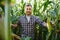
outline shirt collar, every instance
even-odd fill
[[[33,16],[33,15],[31,15],[30,17],[32,20]],[[26,18],[26,15],[24,15],[24,18]]]

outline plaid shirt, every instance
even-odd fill
[[[26,17],[27,16],[22,16],[19,18],[18,25],[20,25],[22,28],[21,33],[22,31],[21,37],[27,37],[28,36],[32,38],[33,40],[34,38],[36,25],[37,24],[44,26],[46,25],[44,25],[45,23],[41,21],[39,17],[31,15],[31,17],[29,23]]]

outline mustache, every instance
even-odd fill
[[[24,11],[27,13],[32,13],[32,11]]]
[[[25,12],[31,13],[31,11],[27,11]]]

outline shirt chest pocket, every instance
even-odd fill
[[[29,22],[26,20],[21,20],[21,25],[24,26],[34,26],[35,24],[35,20],[30,20]]]
[[[22,19],[21,24],[22,26],[26,26],[27,24],[27,23],[24,19],[24,22]]]
[[[30,21],[29,24],[30,26],[34,26],[35,25],[35,21]]]

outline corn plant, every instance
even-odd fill
[[[39,16],[43,21],[46,21],[48,25],[48,28],[44,28],[44,27],[37,25],[37,27],[36,26],[35,39],[38,40],[39,37],[41,40],[59,40],[59,31],[57,33],[56,30],[60,30],[60,12],[59,12],[59,9],[60,7],[59,4],[60,4],[60,2],[55,2],[56,1],[44,0],[45,2],[42,4],[40,2],[42,2],[39,0],[39,2],[37,2],[37,0],[34,0],[34,4],[33,4],[33,15],[35,15],[35,16]],[[19,17],[19,16],[24,15],[25,12],[24,12],[24,9],[26,4],[25,4],[24,0],[21,0],[21,3],[20,4],[15,4],[15,6],[14,7],[13,6],[11,11],[10,16],[9,18],[12,18],[10,19],[12,24],[16,24],[16,23]],[[18,30],[17,29],[13,29],[14,33],[17,33],[18,34],[17,31],[19,31],[19,29]],[[5,14],[5,18],[6,18],[5,20],[8,19],[7,15],[9,15],[7,13]],[[54,25],[51,24],[52,19],[54,21]],[[43,10],[41,11],[41,8],[44,7]],[[28,2],[31,3],[31,0]],[[6,39],[8,39],[6,35]],[[20,7],[20,9],[17,8]],[[8,23],[8,21],[5,22]],[[7,28],[10,28],[10,27],[7,27]],[[42,37],[40,38],[40,36]],[[6,25],[5,25],[6,28]],[[7,31],[8,34],[8,31]],[[7,5],[6,5],[8,7]],[[51,6],[49,7],[49,6]],[[47,12],[45,13],[45,12]],[[38,35],[38,34],[40,34]],[[28,39],[28,38],[26,40]],[[6,11],[5,11],[6,12]],[[10,30],[10,29],[9,29]],[[17,30],[17,31],[16,31]],[[9,32],[10,33],[10,32]],[[6,34],[7,35],[7,34]]]

